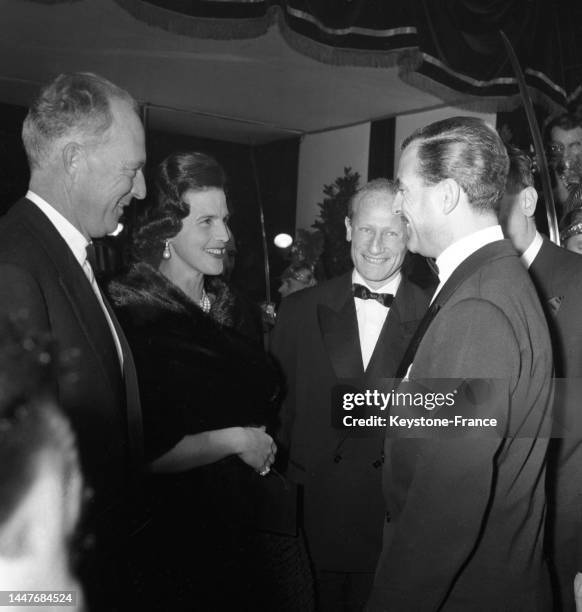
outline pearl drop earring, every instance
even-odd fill
[[[164,249],[162,255],[163,260],[167,260],[171,258],[171,252],[169,246],[169,239],[166,239],[164,245]]]

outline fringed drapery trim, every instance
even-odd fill
[[[272,26],[276,25],[287,43],[296,51],[323,63],[338,65],[373,67],[394,67],[398,61],[398,55],[404,50],[413,49],[412,45],[396,49],[380,50],[365,50],[354,48],[342,48],[324,44],[295,31],[288,25],[284,9],[277,5],[269,6],[260,17],[236,18],[208,18],[186,15],[137,0],[115,0],[118,4],[138,20],[173,33],[204,39],[212,39],[221,40],[254,38],[265,34]]]
[[[256,38],[266,33],[275,19],[273,12],[278,11],[278,7],[270,7],[261,17],[243,18],[216,18],[194,17],[159,7],[155,5],[145,3],[140,0],[115,0],[119,5],[137,19],[148,24],[162,29],[172,33],[203,39],[213,39],[220,40]]]
[[[517,87],[512,76],[499,78],[499,83],[480,82],[466,75],[456,75],[438,60],[422,53],[416,44],[416,28],[395,28],[395,35],[389,37],[396,48],[386,49],[371,49],[356,47],[356,39],[351,40],[352,46],[336,46],[326,43],[327,39],[325,33],[314,37],[296,30],[283,6],[259,0],[248,3],[248,8],[236,17],[203,17],[190,15],[163,8],[155,4],[138,0],[114,0],[123,8],[140,21],[173,33],[203,39],[227,40],[232,39],[250,39],[266,34],[271,27],[276,25],[287,44],[297,52],[320,62],[332,65],[379,68],[391,68],[398,66],[401,80],[407,84],[438,97],[448,104],[485,112],[492,112],[513,110],[521,104]],[[563,106],[543,90],[551,83],[549,79],[539,87],[529,84],[533,101],[552,113],[563,111]],[[512,93],[506,94],[495,90],[496,85],[507,89]],[[337,40],[330,35],[329,42]],[[439,73],[443,74],[443,80],[439,80]]]
[[[326,64],[349,66],[390,68],[398,65],[398,58],[403,49],[392,49],[384,51],[372,51],[350,48],[339,48],[324,44],[296,32],[287,24],[283,12],[279,9],[274,13],[280,33],[291,48],[304,55]]]
[[[517,83],[515,83],[515,94],[488,94],[484,88],[482,95],[474,95],[457,90],[422,73],[422,65],[412,71],[406,63],[401,68],[399,76],[402,81],[409,85],[439,98],[449,105],[463,109],[486,113],[509,112],[523,105],[523,101],[519,92]],[[530,86],[529,90],[533,103],[543,108],[549,113],[558,113],[564,111],[564,107],[558,104],[552,99],[535,87]]]
[[[77,2],[82,1],[80,0],[28,0],[35,3],[40,4],[53,5],[57,4],[61,4]]]

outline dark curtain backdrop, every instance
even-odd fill
[[[413,3],[415,10],[414,20],[418,28],[420,53],[411,58],[410,70],[403,73],[403,79],[410,84],[426,89],[433,87],[433,92],[451,102],[461,93],[470,96],[485,96],[497,101],[495,109],[506,110],[519,105],[518,89],[499,31],[503,30],[511,42],[519,58],[534,100],[550,108],[563,106],[567,100],[560,44],[558,16],[551,1],[545,0],[442,0],[435,2],[420,0]],[[487,104],[476,105],[488,111]]]
[[[322,62],[358,66],[399,66],[401,78],[408,83],[437,95],[449,103],[464,103],[486,111],[507,110],[519,105],[519,91],[498,32],[501,28],[510,39],[519,57],[534,99],[548,110],[557,110],[565,105],[567,95],[579,86],[580,66],[580,36],[582,32],[582,10],[568,7],[571,3],[554,0],[393,0],[389,2],[375,0],[115,0],[135,17],[157,27],[185,35],[221,39],[257,37],[276,24],[289,44],[297,50]]]

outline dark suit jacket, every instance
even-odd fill
[[[512,437],[463,435],[447,438],[409,438],[387,435],[385,447],[386,460],[383,472],[384,490],[393,525],[386,536],[369,607],[370,611],[431,611],[462,612],[503,610],[515,612],[549,610],[547,577],[541,556],[545,503],[544,483],[549,414],[552,397],[552,363],[550,341],[542,309],[528,274],[508,241],[497,241],[478,250],[458,267],[434,301],[436,313],[418,347],[410,374],[411,380],[442,378],[492,378],[507,381],[506,393],[493,395],[495,406],[485,401],[477,413],[489,416],[494,409],[501,418],[502,432]]]
[[[282,444],[290,448],[289,477],[304,485],[304,523],[311,554],[317,568],[331,571],[372,572],[380,550],[384,510],[381,495],[380,468],[372,465],[382,457],[382,430],[374,437],[354,438],[331,426],[331,391],[340,379],[364,379],[364,374],[350,272],[316,287],[293,294],[283,300],[272,336],[272,350],[280,362],[287,378],[288,394],[283,413]],[[417,284],[404,276],[379,338],[365,374],[366,380],[393,377],[409,340],[425,311],[435,286],[434,278],[426,274]]]
[[[50,332],[56,340],[66,362],[66,370],[59,378],[56,391],[59,403],[70,419],[76,435],[84,478],[95,493],[87,509],[89,527],[96,530],[100,546],[121,536],[115,532],[122,528],[119,518],[128,484],[130,460],[128,449],[128,414],[139,416],[139,403],[133,361],[124,336],[111,311],[124,352],[124,377],[109,326],[90,284],[72,252],[47,217],[30,201],[23,199],[15,204],[0,221],[0,315],[21,315],[30,329]],[[135,463],[139,462],[139,448],[133,455]]]
[[[548,462],[548,529],[547,538],[550,555],[555,566],[561,598],[558,609],[575,610],[572,585],[576,571],[582,570],[582,419],[580,382],[571,379],[582,378],[582,257],[545,240],[529,270],[545,310],[553,345],[556,378],[571,378],[558,383],[554,409],[555,439],[551,441]]]

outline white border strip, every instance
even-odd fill
[[[481,87],[498,84],[502,85],[518,83],[515,77],[502,77],[486,81],[482,80],[478,80],[453,70],[448,67],[439,60],[428,54],[422,53],[423,60],[437,66],[446,72],[465,82]],[[566,93],[564,89],[552,82],[547,75],[539,71],[530,68],[526,68],[525,72],[540,79],[557,92],[566,97]]]
[[[367,28],[357,27],[352,27],[340,29],[329,28],[323,25],[317,18],[310,14],[290,7],[285,8],[288,13],[297,18],[312,23],[327,34],[341,35],[354,34],[359,34],[372,37],[388,37],[396,35],[413,34],[417,33],[417,27],[403,27],[384,30],[375,30]]]

